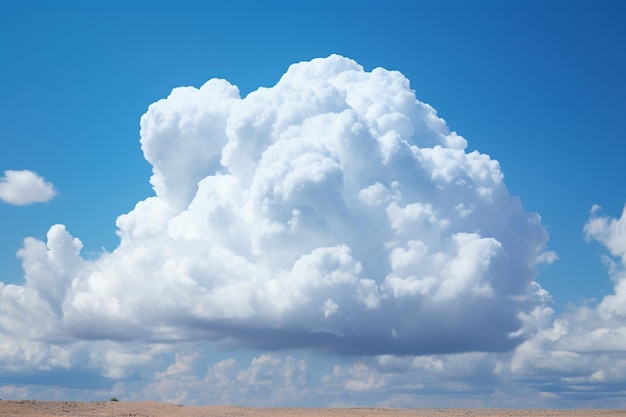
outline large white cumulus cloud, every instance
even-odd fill
[[[467,152],[465,139],[451,131],[431,106],[418,101],[402,73],[377,68],[368,73],[354,61],[336,55],[292,65],[275,86],[260,89],[241,99],[236,87],[223,80],[210,80],[200,88],[175,88],[169,97],[152,104],[141,120],[141,147],[153,167],[154,196],[138,203],[132,211],[117,218],[120,247],[94,261],[81,259],[81,243],[60,225],[52,226],[45,242],[29,238],[20,252],[26,274],[26,286],[2,286],[2,301],[21,296],[35,313],[4,311],[3,323],[22,321],[37,313],[41,340],[101,339],[164,342],[201,339],[265,349],[299,347],[324,349],[344,354],[415,354],[509,350],[524,338],[523,318],[544,302],[546,295],[534,281],[536,263],[543,258],[547,236],[538,215],[525,213],[518,199],[508,194],[498,162],[476,151]]]

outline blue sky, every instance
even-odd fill
[[[626,361],[620,348],[607,349],[603,341],[567,353],[589,367],[573,370],[571,363],[554,359],[555,353],[606,328],[617,334],[625,327],[619,308],[624,233],[618,223],[626,198],[621,182],[624,175],[623,98],[626,92],[625,7],[620,1],[574,2],[367,2],[148,2],[3,2],[0,6],[0,54],[3,79],[0,172],[30,170],[54,184],[55,197],[44,203],[17,205],[3,198],[0,208],[0,279],[4,285],[5,308],[0,326],[7,341],[37,351],[36,360],[19,354],[0,356],[0,367],[6,371],[0,397],[69,396],[93,398],[124,392],[127,398],[177,399],[183,402],[232,402],[247,380],[251,387],[240,402],[307,404],[473,405],[496,406],[622,406],[623,377],[609,377],[603,363]],[[177,265],[191,262],[202,282],[215,278],[186,253],[142,243],[138,224],[153,225],[164,215],[159,206],[135,211],[116,227],[116,219],[156,192],[149,181],[154,167],[165,182],[158,197],[171,205],[179,184],[196,184],[200,178],[193,153],[157,128],[142,133],[143,148],[156,157],[145,159],[140,142],[140,118],[159,124],[157,114],[181,114],[196,100],[185,95],[148,115],[148,107],[181,86],[201,87],[208,79],[221,78],[238,87],[242,99],[260,87],[274,87],[292,64],[335,54],[354,60],[366,75],[378,67],[401,72],[418,100],[433,107],[450,129],[467,140],[464,156],[475,150],[497,162],[504,177],[502,200],[479,219],[451,221],[450,241],[461,245],[451,230],[478,235],[468,248],[506,252],[506,267],[489,280],[531,282],[533,275],[516,269],[515,260],[525,261],[524,245],[535,243],[559,258],[539,265],[535,279],[553,299],[514,311],[535,317],[535,322],[514,338],[505,313],[503,323],[490,323],[487,315],[471,317],[467,323],[452,313],[449,335],[434,336],[432,346],[414,341],[358,351],[353,346],[377,339],[377,325],[405,313],[406,300],[378,316],[347,301],[354,316],[341,316],[351,288],[298,289],[323,302],[325,317],[342,317],[332,324],[340,339],[314,337],[317,324],[306,325],[308,304],[281,306],[302,322],[245,319],[241,309],[223,317],[229,324],[219,324],[201,299],[183,298],[203,326],[161,345],[155,335],[137,331],[155,320],[192,322],[167,308],[155,316],[142,309],[88,315],[76,300],[95,300],[94,294],[116,298],[118,287],[95,286],[95,274],[122,276],[140,295],[151,271],[141,263],[124,264],[122,253],[117,228],[130,243]],[[338,243],[351,242],[350,227],[338,226],[329,232],[338,239],[301,232],[295,254],[263,258],[265,252],[288,250],[266,236],[252,235],[250,267],[280,267],[296,275],[318,268],[317,260],[340,253],[339,268],[357,275],[352,293],[364,294],[370,278],[397,295],[410,287],[395,286],[357,254],[368,249],[355,243],[344,253]],[[400,220],[415,208],[442,221],[454,193],[433,180],[434,192],[421,201],[420,174],[391,163],[383,167],[407,189],[386,208],[391,230],[373,228],[365,240],[374,244],[390,231],[399,239],[397,256],[417,250],[410,241],[420,238],[435,253],[436,243],[420,237],[427,229],[400,230]],[[33,248],[17,259],[26,237],[72,246],[70,235],[82,241],[81,261],[45,263]],[[171,221],[167,232],[189,241],[218,230],[197,222],[216,211],[191,213]],[[245,135],[233,124],[226,166],[244,184],[247,151]],[[236,107],[230,118],[244,124],[266,105],[268,109],[298,89],[270,89],[266,98]],[[34,336],[24,329],[31,320],[40,321],[38,299],[64,313],[50,320],[51,334]],[[280,383],[269,398],[259,380],[264,368],[303,378]],[[242,377],[223,388],[223,397],[203,397],[201,386],[228,380],[218,369]],[[231,202],[243,198],[226,185],[210,185],[205,192]],[[230,243],[223,236],[206,244],[240,253],[234,225]],[[335,206],[315,206],[327,225],[360,217],[334,218]],[[543,228],[518,229],[514,220],[539,213]],[[298,127],[302,138],[321,130],[334,139],[333,130],[316,119],[317,131],[305,123]],[[429,314],[457,311],[473,306],[441,301]],[[102,385],[84,393],[62,381],[86,379]],[[593,395],[574,395],[573,378],[588,379]],[[289,160],[287,149],[263,157],[270,166]],[[571,339],[554,342],[560,323],[568,323]],[[432,264],[409,264],[441,278],[446,275]],[[435,152],[420,156],[435,168],[445,157]],[[316,185],[337,185],[317,171],[294,171],[322,179]],[[281,183],[289,196],[304,204],[308,197]],[[426,380],[414,381],[393,369],[427,374]],[[197,379],[192,387],[174,377],[195,371]],[[296,85],[309,85],[305,70],[292,76]],[[379,198],[378,189],[365,187],[368,205]],[[457,365],[466,360],[470,354],[477,368],[463,371]],[[447,265],[465,265],[457,252],[450,252]],[[428,323],[416,318],[415,328],[429,335]],[[26,284],[22,261],[32,266],[30,284]],[[123,316],[138,328],[112,325]],[[20,290],[33,290],[33,298],[14,298]],[[426,148],[417,132],[406,139]],[[387,203],[396,198],[390,183],[386,187]],[[273,324],[290,331],[267,335]],[[190,125],[214,132],[193,117]],[[290,220],[312,221],[304,211]],[[30,312],[24,322],[15,321],[21,310]],[[444,292],[421,293],[439,301]],[[370,174],[367,170],[349,174],[364,179]],[[333,68],[351,68],[351,64],[332,62]],[[477,385],[478,389],[449,389],[453,386]],[[153,299],[154,304],[169,306],[170,300]],[[523,210],[513,207],[514,196],[519,197]],[[167,155],[179,155],[183,162],[169,161]],[[72,319],[85,315],[84,327]],[[520,395],[528,395],[528,402],[515,402]],[[542,391],[531,380],[552,388]],[[286,259],[300,259],[287,268]],[[206,144],[219,150],[224,143]],[[104,322],[102,332],[91,327]],[[489,301],[496,312],[502,305]],[[596,203],[602,210],[589,213]]]

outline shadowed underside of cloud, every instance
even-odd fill
[[[13,345],[0,360],[22,356],[26,345],[36,351],[48,343],[64,346],[83,340],[110,340],[168,344],[176,341],[206,340],[258,349],[313,348],[348,355],[398,354],[403,355],[476,351],[508,351],[525,339],[524,318],[550,298],[534,281],[536,262],[550,258],[543,250],[548,238],[537,214],[525,213],[518,199],[508,194],[498,162],[477,151],[466,152],[467,140],[451,131],[431,106],[418,101],[402,73],[377,68],[369,72],[351,60],[335,55],[292,65],[275,86],[260,89],[241,99],[237,87],[216,78],[199,87],[176,87],[169,97],[152,104],[141,120],[141,148],[154,170],[150,180],[156,195],[138,203],[132,211],[117,218],[120,247],[92,261],[80,257],[81,242],[60,225],[51,226],[45,242],[28,237],[19,253],[25,272],[25,285],[0,285],[0,330]],[[39,367],[70,365],[75,358],[62,347],[40,353]]]

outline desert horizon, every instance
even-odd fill
[[[150,401],[97,401],[93,402],[71,401],[7,400],[0,400],[0,416],[49,417],[55,416],[108,417],[256,417],[284,417],[288,416],[305,417],[321,416],[360,417],[437,417],[441,416],[450,417],[496,417],[500,416],[521,417],[603,416],[608,417],[626,415],[626,410],[606,409],[510,409],[488,408],[397,408],[371,407],[342,407],[322,408],[310,407],[304,408],[274,407],[252,407],[232,405],[212,405],[190,406]]]

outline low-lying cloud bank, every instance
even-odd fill
[[[241,397],[253,405],[300,404],[352,405],[356,404],[399,407],[488,407],[625,408],[624,389],[626,379],[626,207],[618,219],[602,215],[596,205],[584,229],[586,237],[605,246],[609,253],[603,257],[614,285],[612,293],[595,302],[572,307],[558,317],[548,305],[538,305],[529,313],[521,313],[524,341],[509,352],[474,352],[421,355],[374,355],[336,363],[317,376],[309,369],[316,366],[315,362],[277,353],[258,356],[247,362],[229,359],[206,364],[202,350],[191,350],[177,354],[173,362],[164,372],[156,373],[146,392],[151,392],[158,398],[171,401],[238,402]]]
[[[588,236],[603,243],[622,261],[615,265],[616,295],[607,298],[595,309],[580,310],[577,316],[554,319],[549,294],[534,281],[537,263],[554,260],[554,253],[545,251],[547,235],[537,214],[524,212],[520,201],[508,193],[498,162],[477,151],[467,152],[467,140],[450,130],[431,106],[418,101],[402,73],[377,68],[368,73],[354,61],[336,55],[292,65],[275,86],[260,89],[241,99],[237,88],[223,80],[210,80],[200,88],[176,87],[168,98],[152,104],[141,120],[141,147],[154,172],[150,180],[156,193],[117,219],[120,247],[93,260],[81,258],[81,241],[60,225],[51,226],[45,241],[27,237],[19,253],[25,273],[25,285],[0,285],[0,369],[13,373],[73,369],[95,373],[112,380],[130,379],[137,370],[157,366],[148,392],[181,398],[206,383],[225,387],[220,401],[266,385],[256,380],[267,374],[287,381],[284,398],[312,398],[306,361],[277,353],[255,357],[247,369],[232,359],[206,365],[203,375],[198,375],[204,345],[271,351],[299,348],[357,358],[353,365],[339,365],[318,381],[330,394],[336,386],[347,392],[368,392],[384,388],[396,393],[426,385],[410,373],[447,381],[459,379],[444,369],[457,369],[468,356],[474,364],[461,374],[471,378],[519,380],[571,360],[584,367],[585,352],[596,350],[586,332],[591,319],[605,324],[602,340],[623,340],[623,296],[624,228],[605,218],[594,215],[585,229]],[[154,358],[170,356],[184,345],[186,350],[165,367]],[[610,373],[597,373],[586,377],[610,379]]]

